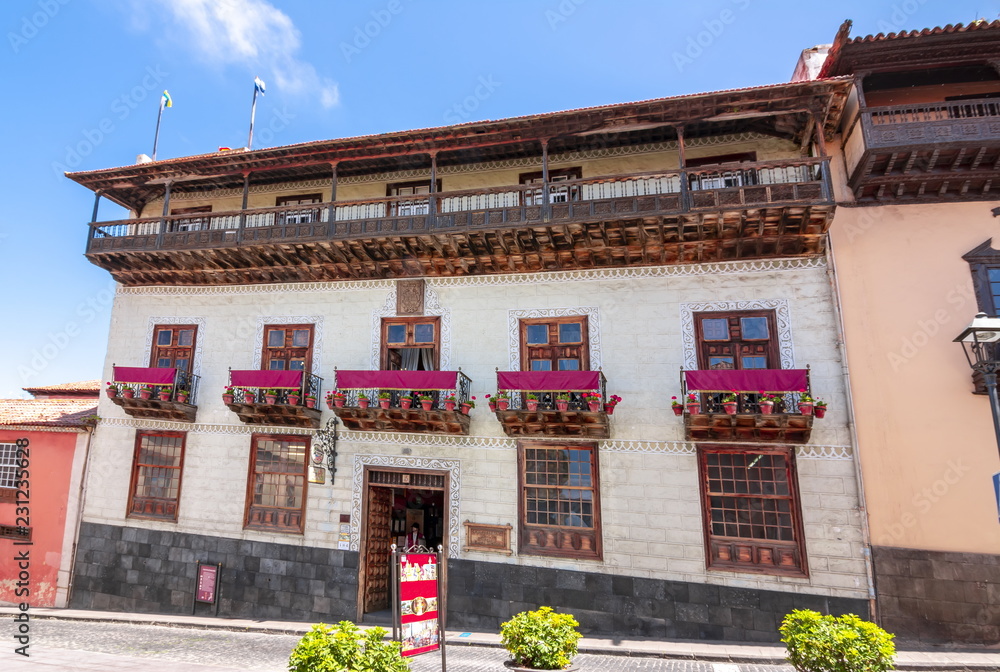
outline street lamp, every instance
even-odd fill
[[[970,324],[954,341],[962,343],[964,351],[970,366],[973,370],[982,374],[989,397],[997,443],[1000,451],[1000,402],[997,391],[997,373],[1000,368],[1000,318],[988,316],[980,311]]]

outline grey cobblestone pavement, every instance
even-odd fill
[[[106,622],[39,619],[32,622],[30,659],[14,654],[11,640],[4,636],[4,648],[0,653],[0,667],[4,672],[74,670],[104,670],[146,672],[167,672],[174,669],[195,672],[223,672],[237,670],[268,672],[285,672],[290,651],[299,639],[298,635],[257,633]],[[724,663],[712,663],[665,659],[581,654],[573,660],[581,672],[789,672],[791,667]],[[506,653],[500,648],[464,645],[447,647],[447,667],[450,672],[502,671]],[[411,672],[430,672],[441,670],[439,653],[421,655],[411,661]]]

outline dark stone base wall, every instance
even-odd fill
[[[873,546],[873,561],[881,625],[901,639],[931,642],[954,642],[992,644],[1000,643],[1000,555],[942,552]]]
[[[589,634],[630,635],[642,637],[774,642],[779,640],[777,630],[784,615],[794,609],[808,609],[835,614],[853,613],[868,619],[868,600],[735,588],[712,585],[451,559],[448,563],[448,628],[498,632],[501,623],[521,611],[544,605],[573,614],[581,624],[581,630]]]
[[[324,622],[356,619],[358,553],[330,549],[258,542],[166,531],[83,523],[80,530],[70,608],[149,613],[192,613],[197,561],[221,563],[219,615],[227,617]],[[197,615],[214,615],[214,605],[198,603]]]

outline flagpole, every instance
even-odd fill
[[[253,129],[254,123],[256,102],[258,90],[258,88],[255,84],[254,91],[251,112],[250,126],[247,146],[247,150],[252,148]]]
[[[164,100],[161,96],[154,138],[154,145],[152,155],[152,160],[155,161],[156,160],[158,141],[158,137],[161,119],[164,108]]]

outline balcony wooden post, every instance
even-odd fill
[[[169,204],[172,182],[168,180],[165,184],[164,200],[159,229],[157,236],[157,249],[162,249],[163,239],[167,224],[167,220],[166,219],[169,214]]]
[[[331,189],[330,204],[331,202],[328,218],[331,232],[332,231],[336,217],[336,208],[334,204],[337,200],[338,166],[338,162],[331,162]]]
[[[430,182],[428,204],[428,225],[432,227],[436,213],[436,202],[437,162],[437,151],[435,150],[430,152],[431,163],[430,170]]]
[[[684,139],[684,128],[682,124],[675,127],[678,141],[678,157],[680,173],[680,184],[681,204],[682,210],[687,211],[690,209],[690,204],[689,183],[686,171],[686,161]]]
[[[93,209],[91,223],[96,223],[98,216],[99,207],[100,199],[103,191],[99,189],[95,191],[95,197]]]
[[[241,205],[241,209],[238,226],[237,237],[237,244],[242,243],[243,235],[246,223],[246,211],[248,203],[248,198],[250,171],[243,171],[244,180]]]
[[[543,188],[542,201],[542,215],[543,219],[550,219],[549,208],[550,199],[549,196],[549,178],[548,155],[548,144],[549,140],[546,138],[541,139],[542,155],[542,184]]]
[[[867,108],[867,104],[863,88],[864,80],[868,73],[866,72],[860,72],[855,74],[855,88],[858,100],[860,110],[865,111]]]

